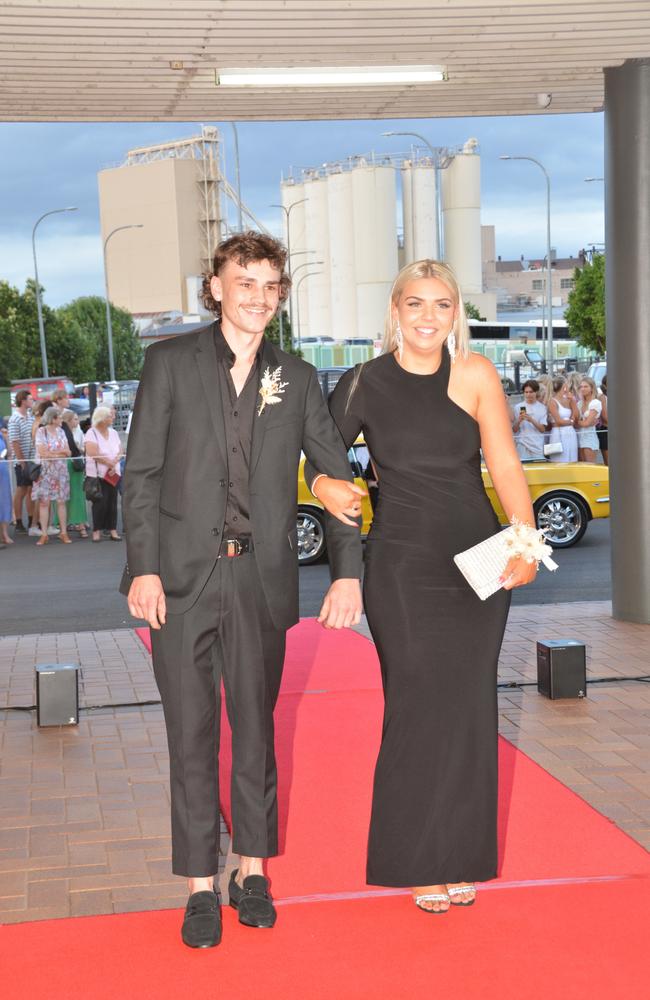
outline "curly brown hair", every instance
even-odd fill
[[[212,273],[204,275],[201,298],[205,308],[221,318],[221,303],[213,298],[210,288],[211,277],[217,276],[228,261],[232,260],[244,267],[251,263],[266,260],[281,272],[280,287],[280,302],[286,301],[291,285],[291,280],[285,269],[287,258],[287,251],[281,242],[269,236],[252,230],[234,235],[219,244],[214,256]]]

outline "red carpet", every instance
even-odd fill
[[[367,888],[364,881],[364,858],[371,780],[381,721],[381,695],[377,662],[372,644],[351,633],[327,633],[310,621],[291,631],[284,682],[276,716],[284,854],[268,864],[279,909],[278,925],[271,933],[239,927],[231,910],[224,910],[224,941],[217,950],[196,954],[185,949],[179,941],[179,910],[6,926],[0,930],[4,999],[44,996],[53,1000],[144,998],[170,999],[187,994],[223,998],[264,996],[272,1000],[385,1000],[449,992],[459,997],[510,1000],[591,1000],[647,997],[647,931],[649,915],[650,854],[508,743],[500,745],[500,878],[482,888],[477,906],[436,918],[416,911],[404,893]],[[223,771],[228,769],[227,752],[222,753]]]
[[[4,1000],[136,1000],[176,1000],[183,997],[235,1000],[264,997],[273,1000],[400,1000],[408,998],[449,996],[464,1000],[635,1000],[647,999],[647,930],[650,907],[633,903],[640,886],[630,880],[610,884],[504,890],[484,893],[478,905],[437,918],[415,912],[405,896],[281,907],[276,928],[269,933],[241,927],[231,910],[224,911],[224,937],[218,949],[198,953],[187,950],[178,939],[179,911],[167,911],[16,925],[1,929]]]
[[[365,890],[365,852],[373,770],[380,737],[382,702],[380,674],[374,646],[354,632],[329,633],[310,619],[291,630],[280,698],[276,711],[276,746],[279,774],[282,855],[268,863],[276,897]],[[609,875],[650,874],[650,855],[612,823],[505,740],[500,740],[500,799],[499,803],[500,877],[504,881]],[[223,810],[228,822],[230,753],[227,736],[221,750]],[[149,642],[148,630],[141,630],[143,641]]]

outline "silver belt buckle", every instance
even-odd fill
[[[228,539],[227,542],[227,554],[226,552],[228,558],[239,556],[243,551],[241,543],[238,539]]]

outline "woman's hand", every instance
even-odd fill
[[[529,562],[522,556],[511,557],[500,579],[503,585],[503,589],[509,590],[518,587],[527,585],[535,580],[537,573],[537,566],[536,562]]]
[[[345,480],[335,479],[322,475],[314,485],[313,494],[323,505],[328,512],[343,523],[351,526],[358,527],[357,523],[350,519],[361,515],[361,497],[366,496],[366,492],[355,484]]]

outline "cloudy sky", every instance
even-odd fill
[[[289,171],[368,152],[407,151],[409,140],[382,138],[381,131],[413,129],[423,134],[433,146],[457,146],[470,137],[478,138],[482,157],[482,223],[496,226],[497,253],[505,258],[542,256],[545,251],[545,192],[543,175],[533,164],[500,162],[500,153],[530,155],[542,161],[552,177],[552,242],[561,256],[575,255],[581,247],[604,240],[603,183],[584,183],[584,177],[603,175],[603,115],[590,115],[337,122],[247,123],[238,125],[243,199],[256,216],[278,236],[281,232],[280,213],[268,206],[279,199],[280,178]],[[21,288],[33,273],[31,229],[38,216],[51,209],[76,204],[78,212],[46,219],[39,228],[37,239],[39,274],[48,304],[56,306],[84,294],[103,294],[97,179],[98,170],[120,164],[129,148],[196,135],[201,127],[194,123],[62,124],[0,123],[0,277]],[[231,127],[224,124],[229,178],[234,183]]]

